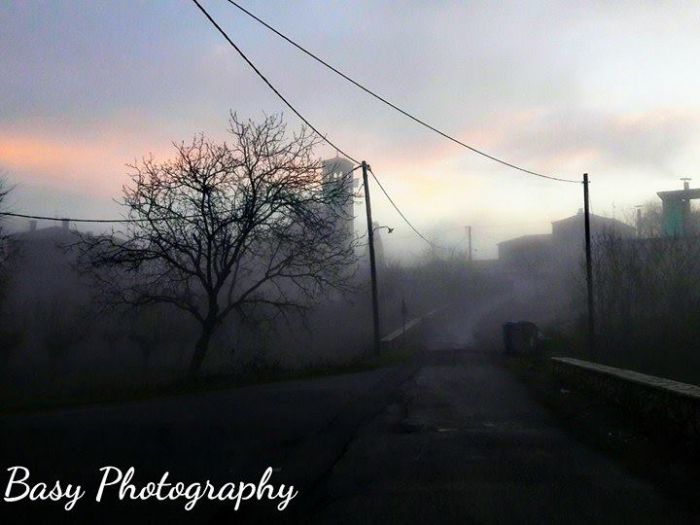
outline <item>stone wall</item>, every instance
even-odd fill
[[[555,374],[566,384],[574,388],[582,389],[616,404],[640,419],[643,424],[653,430],[668,434],[683,435],[692,439],[700,438],[700,387],[667,379],[572,358],[554,357],[551,361]]]

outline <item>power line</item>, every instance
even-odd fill
[[[228,35],[203,7],[198,0],[192,0],[195,4],[212,24],[226,40],[265,83],[299,118],[331,146],[355,163],[360,164],[357,160],[345,152],[322,134],[278,91],[253,63],[231,39]],[[432,248],[436,246],[421,234],[410,222],[394,202],[370,168],[370,172],[382,191],[403,219],[419,237],[429,244]],[[239,7],[237,4],[233,4]]]
[[[153,222],[160,222],[169,220],[192,219],[197,219],[200,215],[161,217],[153,218],[131,219],[93,219],[66,217],[56,217],[10,212],[0,212],[0,216],[37,220],[57,221],[67,221],[77,223],[130,223]],[[345,178],[361,167],[359,165],[354,167],[350,170],[342,174],[341,178]]]
[[[393,200],[388,193],[370,167],[369,171],[375,181],[381,190],[397,212],[410,228],[423,240],[427,243],[433,248],[437,248],[438,247],[417,230],[404,214],[398,206]]]
[[[542,174],[519,166],[501,159],[469,145],[428,123],[396,105],[352,78],[305,48],[243,7],[233,0],[226,0],[231,4],[270,30],[293,46],[368,94],[424,127],[457,144],[471,151],[491,160],[506,166],[534,176],[556,181],[574,183],[580,183],[580,180],[566,179]]]
[[[360,164],[360,162],[344,151],[324,135],[303,116],[272,84],[253,63],[231,39],[228,35],[203,7],[198,0],[192,0],[194,3],[202,12],[211,23],[244,60],[263,81],[282,101],[287,107],[322,139],[340,153],[356,164]]]
[[[125,223],[144,222],[150,219],[87,219],[63,217],[62,218],[45,216],[33,215],[9,212],[0,212],[0,216],[4,216],[29,219],[55,221],[67,221],[79,223]],[[167,220],[167,218],[160,218],[152,220]]]

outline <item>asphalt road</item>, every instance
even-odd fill
[[[26,504],[0,502],[0,523],[126,523],[254,523],[258,522],[355,523],[689,523],[695,521],[648,482],[638,479],[607,457],[582,445],[561,429],[555,421],[500,364],[500,355],[458,348],[443,341],[441,348],[429,335],[427,349],[415,362],[361,373],[143,402],[0,418],[0,489],[4,489],[10,465],[24,465],[31,470],[33,480],[81,483],[89,495],[67,514],[58,503]],[[97,487],[100,466],[136,467],[135,484],[156,481],[167,470],[174,481],[256,481],[268,466],[275,467],[271,483],[293,484],[301,493],[282,514],[271,503],[243,504],[238,512],[231,505],[200,502],[192,512],[182,511],[183,502],[138,502],[128,505],[113,497],[98,505],[91,500]]]
[[[474,351],[437,351],[426,356],[419,371],[410,382],[403,385],[397,402],[389,404],[382,413],[362,427],[324,485],[324,495],[319,495],[311,522],[332,524],[353,523],[661,523],[696,523],[697,519],[669,500],[648,482],[637,478],[607,457],[582,445],[561,429],[553,417],[530,398],[524,386],[517,382],[501,364],[499,355]]]
[[[47,523],[161,523],[204,523],[214,521],[260,522],[270,512],[274,518],[286,517],[303,506],[305,497],[333,466],[358,428],[373,417],[390,402],[390,397],[416,370],[413,365],[403,364],[383,369],[332,377],[247,387],[234,390],[110,406],[85,408],[32,415],[19,415],[0,418],[0,491],[4,491],[10,475],[6,468],[20,464],[30,469],[30,481],[80,483],[88,493],[69,513],[63,510],[62,503],[50,502],[26,504],[0,502],[0,523],[26,523],[31,520]],[[94,499],[102,475],[98,470],[105,465],[117,466],[124,471],[131,465],[135,468],[134,485],[141,486],[150,481],[157,482],[166,470],[171,480],[190,483],[210,480],[218,486],[225,482],[258,481],[268,465],[275,469],[270,483],[293,485],[300,490],[300,497],[293,500],[284,516],[270,511],[275,505],[242,505],[239,511],[229,513],[230,508],[201,500],[192,512],[183,511],[184,502],[137,502],[127,505],[113,496],[95,504]]]

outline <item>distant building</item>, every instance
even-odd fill
[[[583,254],[585,243],[585,234],[584,215],[580,209],[578,214],[564,219],[552,222],[552,234],[527,235],[502,242],[498,244],[499,261],[504,268],[513,271],[532,274],[555,271],[564,265],[569,265],[580,259]],[[607,234],[620,238],[633,238],[636,234],[635,228],[618,220],[591,214],[590,219],[591,239]]]
[[[558,250],[568,247],[571,252],[584,249],[585,241],[585,227],[583,210],[580,210],[576,215],[560,220],[552,222],[552,241]],[[636,229],[632,226],[615,219],[605,217],[591,214],[589,219],[592,239],[604,235],[609,235],[619,238],[631,238],[636,236]]]
[[[324,191],[326,195],[332,197],[335,202],[336,209],[332,211],[336,217],[336,228],[341,229],[345,232],[349,241],[354,233],[354,206],[353,163],[347,159],[336,157],[337,158],[322,161]]]
[[[511,283],[513,296],[526,303],[528,307],[538,311],[543,317],[570,316],[575,304],[576,284],[581,275],[583,269],[585,238],[584,215],[581,211],[577,214],[564,219],[552,222],[552,232],[547,234],[527,235],[508,240],[498,244],[499,263],[501,274]],[[591,236],[594,243],[600,236],[608,234],[618,238],[633,238],[637,232],[634,228],[620,221],[596,215],[590,215]]]
[[[662,231],[665,236],[680,237],[696,233],[691,224],[691,200],[700,198],[700,189],[691,189],[689,186],[689,179],[682,179],[684,183],[683,190],[667,191],[663,191],[657,193],[662,202]]]
[[[528,267],[532,269],[542,268],[548,265],[551,259],[552,253],[552,234],[536,234],[534,235],[526,235],[498,243],[498,255],[499,260],[503,266],[511,268],[524,268]]]

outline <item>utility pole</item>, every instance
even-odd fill
[[[370,191],[368,181],[368,166],[366,162],[362,161],[362,169],[366,209],[368,233],[372,297],[373,319],[374,348],[376,355],[380,353],[379,313],[378,304],[378,295],[375,254],[374,239],[374,229],[371,212]]]
[[[588,332],[588,346],[590,357],[595,359],[595,322],[594,307],[593,282],[591,252],[590,222],[589,189],[589,184],[588,175],[586,172],[583,176],[584,202],[584,216],[585,238],[586,271],[587,285]]]
[[[473,259],[472,240],[472,226],[470,225],[466,227],[467,231],[468,241],[468,259],[469,263],[471,263]]]

